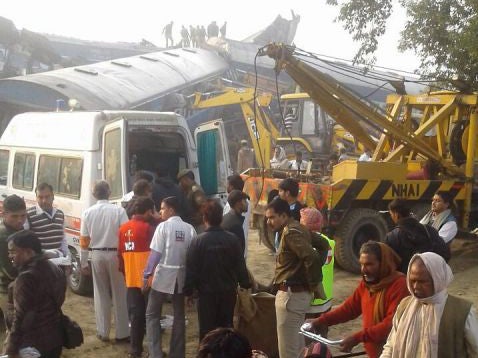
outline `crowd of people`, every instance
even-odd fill
[[[238,288],[249,289],[253,283],[246,266],[250,205],[241,176],[237,174],[228,177],[226,207],[207,197],[189,169],[179,171],[174,182],[163,168],[158,168],[155,178],[148,172],[137,171],[132,192],[123,197],[123,207],[110,203],[111,189],[106,181],[95,182],[93,193],[98,202],[82,213],[80,233],[80,265],[83,275],[92,275],[97,340],[109,342],[114,316],[114,342],[128,344],[128,357],[185,357],[186,338],[185,305],[197,308],[200,344],[197,357],[265,357],[264,353],[253,350],[245,337],[232,328]],[[446,293],[454,275],[447,263],[450,257],[449,245],[458,231],[453,213],[453,199],[448,192],[439,191],[433,197],[430,211],[420,221],[414,217],[406,200],[396,199],[389,203],[389,214],[396,226],[380,241],[367,241],[360,249],[359,260],[362,278],[354,292],[339,307],[331,308],[334,242],[321,232],[322,216],[318,209],[305,207],[299,200],[299,183],[291,177],[281,181],[276,192],[272,193],[265,211],[265,221],[274,234],[276,262],[273,285],[278,353],[280,358],[297,358],[304,349],[304,337],[298,334],[301,329],[324,333],[330,327],[362,316],[362,328],[342,339],[340,349],[347,353],[362,342],[368,357],[478,357],[478,324],[472,303]],[[0,226],[0,302],[8,332],[5,349],[8,356],[17,357],[26,349],[36,350],[41,357],[60,357],[62,352],[61,307],[65,299],[67,269],[61,260],[70,258],[64,232],[64,213],[53,206],[54,192],[49,183],[41,183],[36,188],[37,204],[27,209],[24,200],[16,195],[7,196],[3,203],[3,220]],[[163,306],[170,299],[174,318],[168,353],[163,348],[161,322]],[[146,336],[148,350],[143,349]]]
[[[188,29],[185,25],[182,25],[179,32],[181,40],[177,43],[179,47],[200,47],[206,43],[207,39],[217,37],[226,38],[227,28],[227,21],[225,21],[220,28],[216,21],[212,21],[206,28],[204,25],[195,25],[197,26],[190,25]],[[172,21],[165,25],[162,30],[162,34],[165,39],[165,48],[174,47],[173,32],[174,21]]]

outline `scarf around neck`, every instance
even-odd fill
[[[447,288],[454,278],[451,269],[441,256],[430,252],[419,254],[415,254],[409,262],[407,278],[410,274],[410,269],[413,263],[417,258],[421,258],[424,263],[427,270],[432,277],[434,286],[434,295],[424,298],[419,298],[414,295],[413,291],[408,279],[407,280],[407,286],[412,296],[400,319],[396,330],[397,332],[394,344],[392,358],[399,358],[417,357],[424,358],[436,358],[438,350],[438,341],[439,327],[444,305],[448,297]]]
[[[381,322],[385,316],[385,293],[387,288],[399,277],[404,275],[400,272],[396,270],[401,261],[400,257],[388,245],[379,242],[381,253],[381,257],[379,273],[379,282],[372,284],[366,284],[366,286],[371,293],[375,293],[376,297],[373,309],[373,321],[375,324]]]

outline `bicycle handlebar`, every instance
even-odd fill
[[[326,338],[321,336],[320,334],[316,334],[307,330],[308,327],[310,330],[310,327],[305,326],[309,323],[305,323],[300,329],[299,334],[301,334],[305,336],[321,343],[325,344],[329,346],[339,346],[343,343],[343,339],[337,340],[330,340]]]

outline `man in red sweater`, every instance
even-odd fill
[[[154,211],[154,203],[152,199],[148,197],[137,197],[134,202],[132,209],[133,215],[131,220],[120,226],[119,233],[118,253],[119,261],[119,270],[124,274],[127,291],[127,299],[128,311],[130,322],[130,345],[128,357],[142,357],[146,320],[145,316],[147,300],[147,294],[142,291],[143,285],[143,272],[146,266],[150,251],[150,245],[154,232],[154,228],[150,224]]]
[[[395,311],[402,298],[409,296],[405,275],[396,270],[400,262],[398,255],[385,244],[373,241],[369,241],[361,246],[360,255],[361,273],[363,278],[354,292],[344,303],[335,309],[322,315],[311,322],[313,328],[319,331],[327,330],[327,327],[352,320],[362,315],[362,329],[344,339],[341,345],[341,351],[350,352],[354,346],[362,342],[369,357],[376,358],[380,356],[388,335],[392,327],[392,319]]]

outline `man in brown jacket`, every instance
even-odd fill
[[[305,319],[305,315],[308,309],[316,287],[311,287],[308,269],[312,264],[314,254],[314,250],[311,244],[310,232],[291,217],[289,204],[284,200],[277,198],[268,204],[265,215],[269,226],[275,231],[280,233],[280,241],[276,258],[276,265],[274,283],[278,290],[275,300],[279,354],[281,358],[296,358],[304,344],[303,337],[298,334],[300,327]]]
[[[20,348],[31,347],[37,349],[42,357],[57,358],[61,356],[63,341],[61,325],[61,307],[65,299],[66,281],[63,271],[52,263],[42,254],[41,242],[33,231],[23,230],[11,236],[8,243],[9,255],[19,272],[14,284],[14,315],[12,325],[6,346],[6,352],[9,357],[18,357]]]

